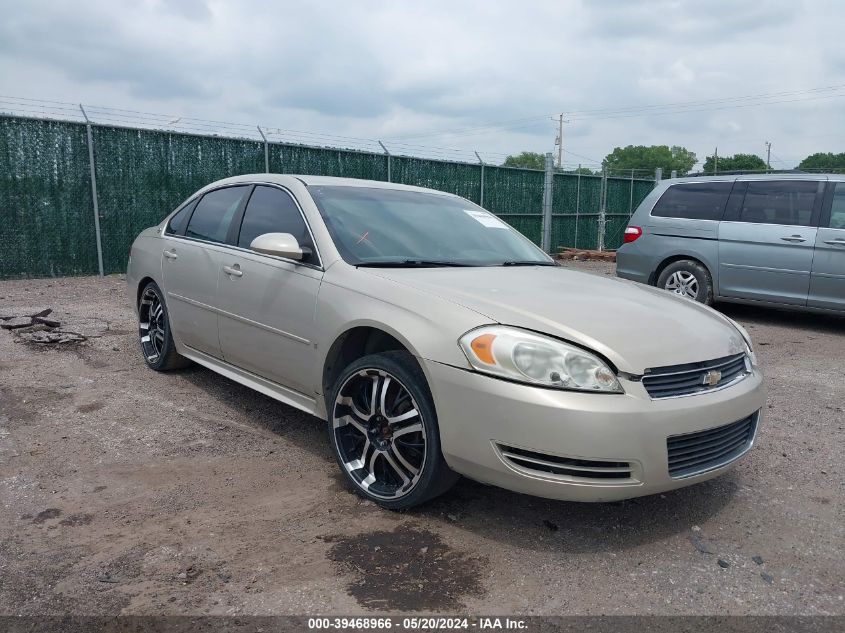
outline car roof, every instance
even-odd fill
[[[835,179],[843,174],[818,174],[799,172],[781,172],[779,173],[753,174],[732,174],[697,176],[663,179],[663,183],[672,184],[681,183],[712,182],[742,180],[753,180],[757,181],[793,179],[815,181],[822,180]]]
[[[450,193],[422,187],[382,181],[351,178],[311,175],[262,173],[235,176],[217,181],[208,185],[207,188],[228,184],[233,184],[243,182],[266,182],[289,186],[294,180],[298,180],[308,186],[342,186],[372,188],[423,192],[448,196],[455,196]]]

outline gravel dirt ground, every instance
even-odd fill
[[[843,445],[845,394],[845,319],[735,306],[719,306],[749,329],[767,378],[769,397],[766,423],[749,458],[727,476],[672,493],[610,504],[565,503],[522,496],[464,480],[442,498],[407,514],[384,511],[350,493],[331,458],[323,423],[199,367],[162,375],[146,369],[138,349],[134,319],[121,277],[0,281],[0,313],[33,313],[49,307],[66,328],[92,336],[85,342],[39,347],[6,330],[0,336],[0,614],[375,614],[381,612],[463,612],[486,614],[845,614],[845,463]],[[567,266],[612,275],[613,264],[570,261]]]

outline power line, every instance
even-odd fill
[[[663,109],[673,107],[692,107],[748,100],[755,100],[814,93],[840,90],[845,89],[845,84],[826,86],[806,89],[768,93],[762,93],[732,97],[723,97],[710,99],[652,104],[636,106],[629,106],[618,108],[603,108],[587,110],[571,110],[568,114],[589,114],[598,113],[610,114],[652,109]]]
[[[386,138],[397,140],[419,138],[431,136],[448,135],[457,134],[462,132],[492,128],[501,128],[510,124],[515,124],[520,125],[527,121],[533,121],[538,122],[545,119],[547,115],[537,115],[534,116],[497,122],[479,125],[471,127],[455,129],[432,133],[421,133],[391,137]]]
[[[628,118],[636,116],[677,114],[735,108],[739,108],[841,97],[845,95],[826,95],[812,96],[806,99],[779,99],[783,97],[788,97],[840,91],[845,89],[845,84],[839,84],[805,89],[698,100],[613,108],[601,108],[577,110],[567,110],[567,115],[573,120],[597,120],[617,118]],[[535,126],[554,115],[546,114],[482,125],[428,133],[421,133],[400,138],[419,138],[443,136],[467,136]],[[535,123],[526,124],[527,120]],[[743,103],[751,100],[754,103]]]
[[[783,167],[789,168],[787,162],[782,159],[773,152],[771,152],[771,156],[773,157],[783,165],[785,166]]]
[[[572,121],[589,120],[604,120],[622,118],[628,118],[646,116],[659,116],[701,112],[715,111],[729,109],[735,109],[787,103],[793,103],[845,97],[845,94],[836,94],[832,95],[825,95],[803,99],[796,99],[769,101],[757,103],[741,104],[736,104],[692,109],[670,110],[659,112],[637,113],[606,116],[585,117],[573,117]]]

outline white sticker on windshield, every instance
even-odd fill
[[[508,225],[489,212],[481,210],[462,209],[465,213],[486,227],[491,228],[507,229]]]

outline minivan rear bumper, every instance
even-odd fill
[[[634,243],[623,245],[618,249],[616,255],[616,275],[621,278],[630,280],[646,284],[650,283],[650,278],[655,266],[654,256],[638,251]]]

